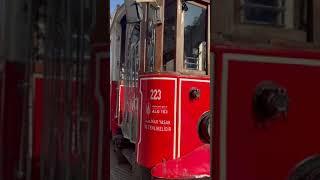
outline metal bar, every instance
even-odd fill
[[[243,8],[255,8],[266,9],[276,11],[285,11],[286,9],[285,7],[273,6],[263,5],[261,4],[251,3],[248,2],[244,4],[240,7]]]
[[[81,145],[81,140],[80,138],[82,134],[81,127],[81,121],[83,118],[83,96],[84,98],[83,91],[83,67],[85,51],[84,44],[85,40],[85,36],[84,27],[85,29],[84,14],[85,4],[84,0],[81,0],[80,3],[80,30],[80,35],[81,39],[80,44],[80,57],[79,62],[80,60],[79,70],[78,70],[80,74],[78,75],[79,77],[79,82],[77,82],[78,94],[78,98],[77,105],[78,103],[77,112],[77,140],[76,138],[77,146],[77,153],[79,153],[81,160],[80,162],[79,167],[86,166],[86,164],[80,163],[81,162],[85,162],[83,160],[85,157],[81,150],[82,150]],[[81,171],[81,169],[77,170],[82,173],[78,176],[81,179],[85,179],[85,172]]]
[[[48,124],[46,120],[47,120],[48,107],[46,100],[48,99],[48,92],[47,87],[48,83],[46,79],[47,75],[47,71],[48,67],[47,66],[47,62],[49,57],[47,48],[48,46],[48,37],[49,39],[48,33],[49,29],[42,33],[46,33],[45,36],[44,43],[44,55],[43,64],[44,68],[43,77],[43,91],[44,91],[43,95],[43,99],[44,105],[44,111],[42,127],[41,145],[40,166],[40,178],[43,179],[49,179],[47,176],[47,171],[48,169],[46,165],[48,164],[48,158],[47,154],[44,153],[48,151],[48,144],[47,144],[49,141],[48,136]],[[44,5],[45,0],[43,0],[42,2],[41,0],[41,5],[43,8],[43,19],[43,25],[48,28],[48,23],[47,19],[49,14],[47,6]]]
[[[284,23],[283,22],[279,23],[275,22],[276,23],[269,23],[262,21],[247,20],[244,20],[243,23],[253,24],[266,25],[273,25],[277,27],[283,27],[284,25]]]
[[[66,9],[66,16],[67,20],[66,25],[65,41],[66,45],[66,59],[65,59],[67,66],[67,76],[65,82],[66,94],[66,98],[67,102],[64,104],[66,105],[65,109],[64,128],[64,144],[65,148],[64,149],[66,163],[65,161],[65,177],[64,175],[65,180],[68,180],[70,177],[70,166],[68,154],[70,154],[70,131],[72,116],[71,111],[72,113],[72,88],[73,64],[72,59],[73,61],[72,52],[72,43],[71,45],[72,37],[72,29],[71,31],[72,23],[72,15],[71,11],[72,7],[71,4],[71,0],[67,0]]]
[[[28,145],[26,171],[26,180],[31,180],[32,172],[33,147],[33,99],[33,95],[31,83],[33,80],[33,75],[32,77],[33,71],[33,66],[34,62],[32,57],[33,43],[32,35],[33,33],[33,11],[32,13],[33,5],[33,1],[31,0],[28,5],[30,10],[28,14],[28,21],[29,29],[28,27],[29,35],[28,41],[29,47],[28,55],[27,59],[31,62],[27,63],[27,70],[25,79],[27,84],[26,88],[25,92],[26,91],[24,95],[27,96],[25,99],[26,112],[23,118],[26,118],[25,121],[28,122]]]
[[[3,63],[1,63],[2,68],[0,74],[1,72],[0,79],[2,80],[0,83],[1,83],[0,96],[0,104],[1,102],[0,107],[1,105],[0,114],[0,118],[1,116],[0,123],[0,132],[5,132],[3,131],[4,125],[4,115],[5,97],[5,89],[6,82],[5,84],[6,74],[6,66],[5,62]],[[4,147],[0,147],[0,177],[4,177],[3,171],[4,165],[4,160],[3,156],[4,156],[3,152]],[[4,144],[4,140],[2,135],[0,138],[0,144],[2,145]]]

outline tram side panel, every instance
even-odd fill
[[[1,83],[2,81],[1,90],[1,111],[0,128],[1,148],[1,171],[3,179],[12,180],[16,178],[19,166],[19,159],[23,157],[20,156],[26,156],[25,153],[21,154],[20,151],[22,147],[20,146],[22,142],[21,139],[21,132],[23,116],[23,89],[21,88],[21,84],[24,80],[24,76],[23,65],[17,64],[19,63],[4,62],[3,65]]]
[[[33,148],[32,161],[32,179],[37,180],[41,179],[40,178],[40,164],[41,144],[41,137],[42,127],[44,107],[43,104],[43,78],[39,76],[34,76],[33,79],[33,90],[32,94],[33,106],[33,141],[33,145],[32,150]]]
[[[123,120],[124,114],[124,85],[119,81],[111,81],[110,86],[110,123],[111,131],[113,136],[121,134],[121,124]]]
[[[193,76],[195,77],[183,77],[179,78],[179,108],[178,115],[179,119],[178,126],[178,148],[177,157],[183,156],[189,153],[198,147],[202,146],[204,141],[200,135],[199,129],[201,118],[206,113],[210,113],[210,81],[208,77],[204,78]]]
[[[116,136],[119,127],[118,124],[118,120],[119,118],[117,110],[118,102],[117,93],[118,83],[115,81],[110,81],[110,125],[113,137],[115,134]]]
[[[304,178],[308,176],[312,179],[319,177],[320,160],[319,154],[320,148],[318,141],[318,129],[320,125],[318,115],[318,103],[320,99],[319,91],[320,71],[320,54],[313,52],[267,50],[241,49],[221,47],[215,47],[214,51],[215,61],[215,85],[214,114],[215,120],[213,124],[213,165],[212,170],[214,179],[227,180],[245,179],[252,180],[288,179],[293,180]]]
[[[93,44],[94,49],[94,53],[92,54],[91,73],[92,71],[91,78],[91,90],[93,106],[93,122],[92,145],[93,143],[92,152],[92,165],[91,178],[94,180],[104,178],[109,178],[109,171],[104,170],[106,169],[109,170],[109,143],[105,143],[109,140],[110,132],[110,118],[109,114],[110,92],[109,83],[110,72],[109,74],[110,62],[109,55],[107,51],[109,44]]]
[[[201,140],[199,134],[199,121],[202,115],[210,110],[210,99],[209,78],[189,77],[170,75],[144,75],[140,77],[139,84],[140,97],[138,138],[137,147],[137,160],[139,164],[147,168],[151,168],[160,163],[181,158],[204,144]],[[199,93],[194,98],[192,94],[193,90]]]
[[[176,130],[177,120],[176,116],[178,100],[177,89],[177,78],[168,76],[155,77],[151,76],[145,76],[140,78],[139,83],[140,100],[139,115],[139,120],[137,150],[137,162],[144,167],[151,168],[158,163],[167,160],[176,159],[177,144],[176,142],[177,128]]]
[[[118,106],[118,127],[121,127],[121,124],[123,120],[124,116],[123,117],[124,105],[124,85],[120,84],[119,87],[119,93],[118,97],[119,95]]]

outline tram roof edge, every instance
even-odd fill
[[[123,2],[123,4],[117,7],[114,12],[112,16],[111,17],[110,29],[112,29],[115,25],[116,22],[120,19],[126,14],[125,9],[125,5]]]

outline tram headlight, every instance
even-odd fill
[[[199,120],[198,131],[199,137],[204,143],[208,144],[210,143],[211,133],[210,134],[211,128],[211,118],[212,120],[211,113],[209,112],[207,112],[205,113],[201,116]]]

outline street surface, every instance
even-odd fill
[[[133,179],[132,176],[131,170],[131,166],[126,162],[120,162],[117,158],[117,156],[113,149],[113,145],[114,144],[110,143],[110,180],[129,180]]]

